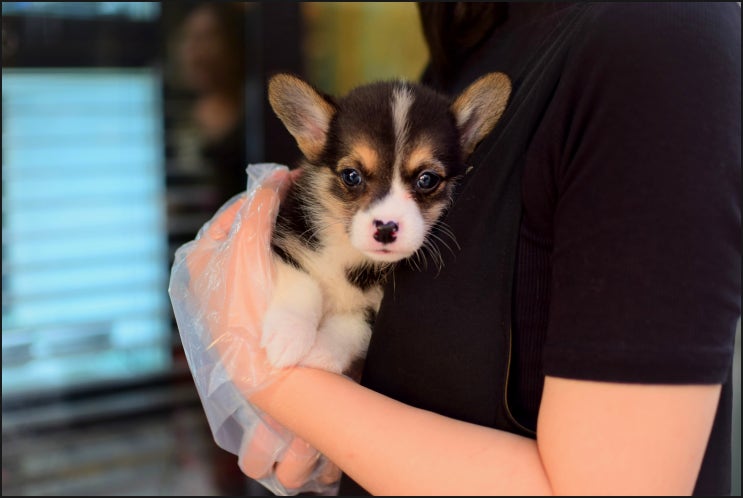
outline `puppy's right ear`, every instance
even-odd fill
[[[269,101],[274,111],[290,133],[295,138],[300,149],[307,158],[311,161],[318,159],[325,145],[330,122],[335,112],[335,107],[308,84],[300,79],[287,74],[279,74],[271,78],[268,88]]]

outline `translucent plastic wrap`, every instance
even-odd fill
[[[248,190],[228,201],[199,232],[195,239],[177,250],[171,274],[169,292],[187,360],[216,443],[225,450],[237,455],[242,469],[250,468],[260,483],[275,494],[286,496],[308,491],[330,496],[337,493],[337,483],[327,484],[332,465],[326,459],[248,402],[246,397],[276,379],[282,372],[271,366],[260,347],[261,321],[271,295],[273,268],[271,261],[270,238],[280,199],[291,180],[286,167],[274,164],[259,164],[248,167]],[[290,458],[313,462],[310,478],[300,487],[287,490],[278,479],[272,463]]]

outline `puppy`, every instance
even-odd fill
[[[304,157],[301,174],[281,204],[271,242],[276,266],[275,289],[264,320],[261,345],[265,348],[270,362],[278,368],[298,364],[340,373],[365,355],[371,333],[371,326],[381,300],[383,281],[394,263],[433,248],[429,233],[448,205],[457,180],[465,173],[465,161],[478,143],[492,130],[506,107],[511,87],[508,76],[493,72],[475,81],[453,101],[426,87],[401,81],[374,83],[356,88],[342,98],[332,99],[298,78],[281,73],[270,80],[268,94],[273,110],[296,141]]]

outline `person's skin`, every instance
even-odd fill
[[[650,385],[596,382],[547,377],[540,408],[536,440],[452,419],[407,405],[370,390],[342,376],[301,366],[288,369],[260,391],[241,370],[245,365],[232,365],[231,379],[250,401],[323,454],[371,493],[387,495],[521,494],[538,495],[562,494],[611,495],[680,495],[692,493],[712,426],[721,389],[720,385]],[[317,456],[307,451],[308,458],[294,456],[276,464],[276,474],[287,487],[297,487],[307,475]],[[272,189],[259,189],[258,195],[273,203],[274,209],[252,209],[250,228],[260,231],[270,228],[279,196]],[[232,222],[228,212],[215,225],[217,233],[227,233]]]
[[[536,441],[499,430],[466,423],[406,405],[364,388],[339,375],[306,368],[293,368],[283,378],[250,398],[252,402],[327,456],[372,494],[393,495],[512,494],[545,495],[684,495],[692,493],[706,447],[720,392],[719,385],[681,386],[614,384],[547,377],[540,409]]]

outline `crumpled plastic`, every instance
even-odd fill
[[[222,448],[238,456],[241,469],[248,458],[271,464],[284,458],[292,451],[307,451],[309,447],[299,448],[293,441],[294,435],[249,403],[246,397],[276,379],[282,371],[271,366],[260,347],[261,321],[271,294],[273,271],[270,246],[271,230],[249,223],[251,214],[268,209],[273,224],[278,210],[279,191],[287,185],[268,181],[280,169],[288,170],[286,166],[270,163],[249,165],[247,190],[228,201],[199,231],[195,239],[185,244],[176,251],[168,289],[186,357],[215,442]],[[318,463],[307,481],[299,488],[286,489],[278,479],[272,466],[258,482],[276,495],[295,495],[301,492],[311,492],[323,495],[337,495],[338,483],[326,484],[321,478],[330,461],[318,453]],[[225,210],[237,208],[236,202],[245,199],[228,231],[214,223]],[[275,192],[257,188],[268,184]]]

